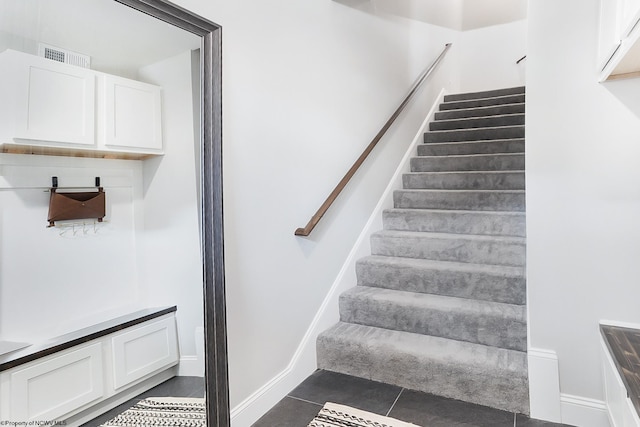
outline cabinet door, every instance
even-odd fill
[[[178,360],[178,348],[175,318],[172,316],[112,337],[112,341],[114,368],[114,388],[118,389],[146,376],[176,364]]]
[[[615,53],[621,44],[620,25],[620,21],[621,7],[620,0],[600,0],[599,31],[598,62],[599,70],[603,70],[609,61]]]
[[[629,35],[638,22],[640,18],[640,0],[622,0],[621,11],[621,35],[623,39]]]
[[[11,412],[10,417],[14,420],[24,421],[39,420],[56,420],[89,403],[102,397],[104,393],[102,363],[102,343],[97,343],[56,356],[40,362],[36,362],[24,368],[17,370],[10,375],[11,393],[10,392]]]
[[[109,148],[125,149],[129,148],[136,151],[145,150],[153,153],[162,152],[161,109],[161,96],[160,87],[114,76],[104,76],[104,86],[105,94],[104,98],[105,132],[105,145]]]
[[[13,68],[15,74],[11,80],[15,82],[18,93],[15,130],[15,138],[30,139],[34,144],[39,140],[59,143],[89,145],[95,145],[95,74],[90,70],[59,63],[49,60],[28,55],[16,55],[16,59],[21,65]]]

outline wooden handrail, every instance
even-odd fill
[[[420,86],[433,71],[444,56],[452,44],[448,42],[441,53],[435,60],[418,78],[412,87],[404,100],[376,135],[339,183],[337,185],[317,211],[312,217],[304,228],[300,228],[296,229],[294,234],[297,236],[309,236],[312,231],[329,208],[374,148],[404,109]]]

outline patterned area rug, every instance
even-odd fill
[[[165,426],[178,427],[206,427],[206,421],[205,400],[202,398],[185,398],[163,397],[158,397],[154,398],[148,398],[141,401],[121,414],[101,425],[103,426],[122,427],[131,427],[154,426],[161,427]]]
[[[308,425],[308,427],[419,427],[414,424],[409,423],[342,405],[327,402],[314,419]]]

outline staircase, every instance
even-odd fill
[[[358,285],[340,295],[340,322],[317,337],[318,368],[334,371],[514,412],[529,413],[527,364],[525,258],[524,87],[446,96],[411,164],[411,172],[403,176],[403,189],[394,193],[394,208],[383,213],[384,229],[371,236],[372,255],[357,261]]]

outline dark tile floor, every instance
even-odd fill
[[[183,376],[181,377],[174,377],[147,391],[129,400],[94,419],[82,425],[82,427],[96,427],[120,414],[134,405],[139,401],[145,398],[150,397],[204,397],[204,379],[200,377],[189,377]]]
[[[409,422],[426,427],[550,427],[564,425],[534,420],[522,415],[512,413],[405,389],[398,387],[327,371],[319,370],[306,379],[253,425],[252,427],[306,427],[327,401],[346,405]]]

